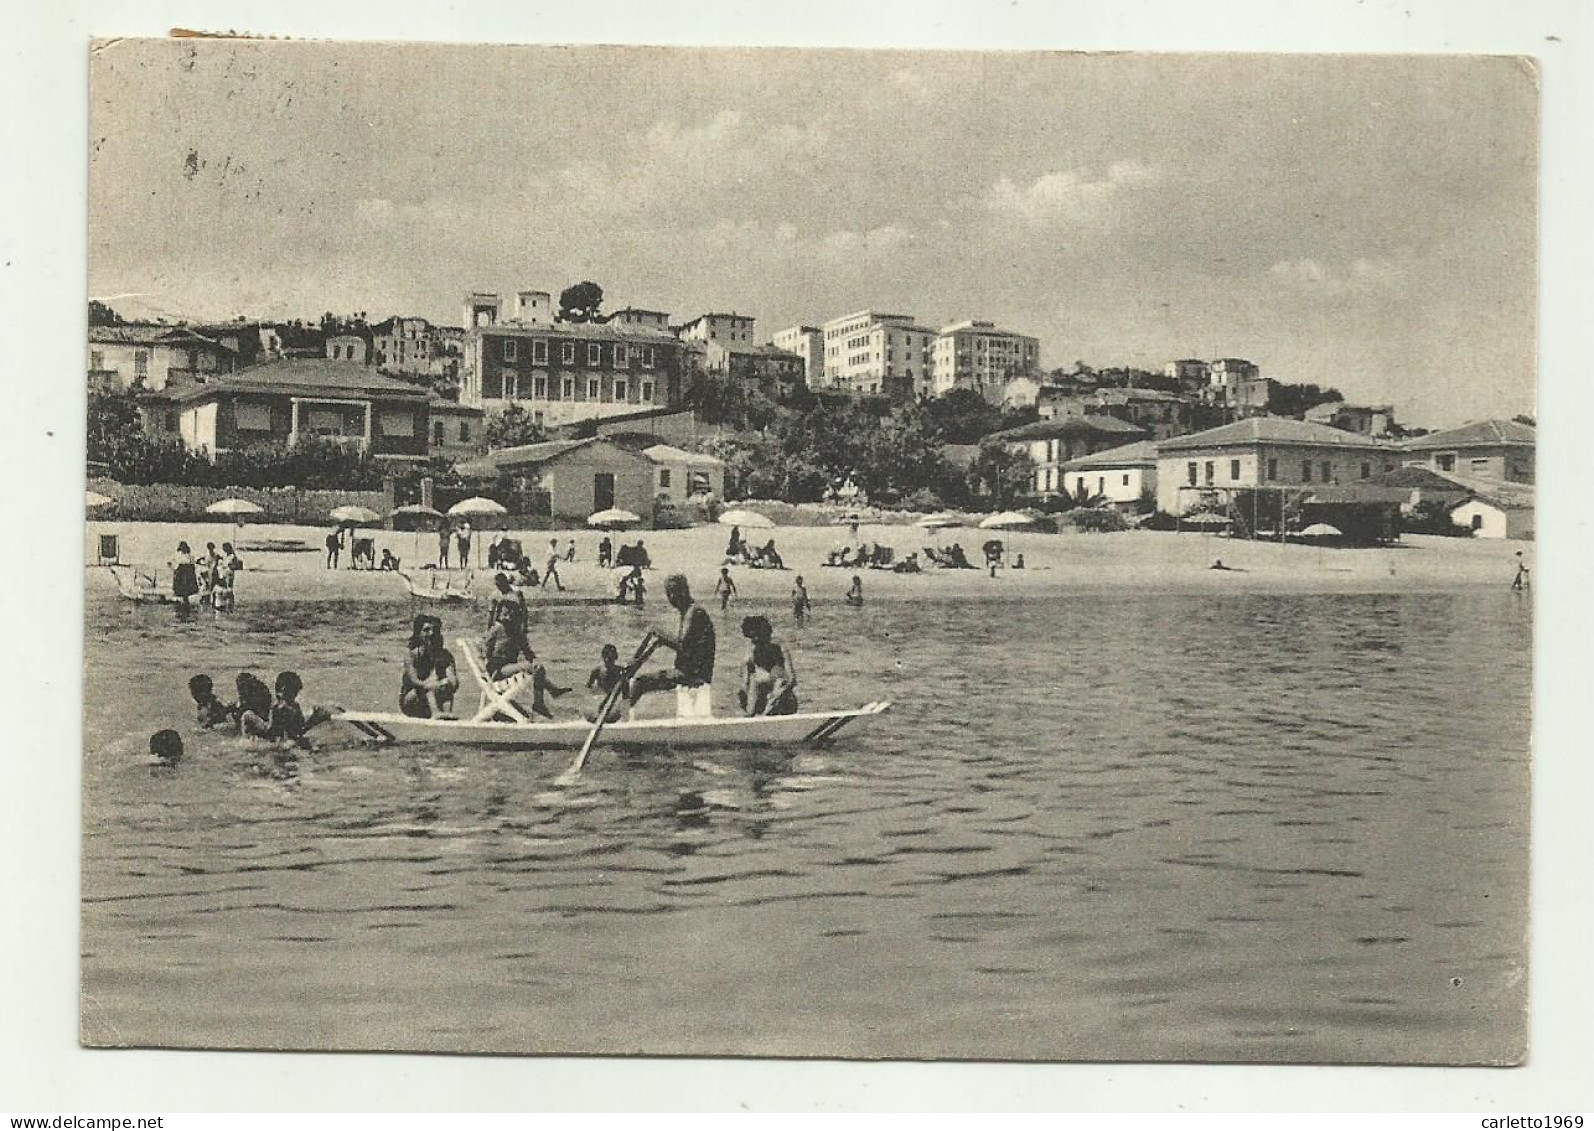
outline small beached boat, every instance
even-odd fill
[[[467,574],[461,585],[454,585],[451,579],[444,577],[441,585],[437,584],[437,575],[435,574],[424,581],[408,571],[396,571],[405,583],[412,597],[423,600],[447,603],[461,603],[474,601],[476,597],[471,587],[474,574]]]
[[[172,604],[177,599],[170,587],[160,587],[155,578],[130,567],[120,566],[110,566],[109,571],[115,582],[121,597],[136,603],[157,604]]]
[[[652,747],[693,748],[741,745],[818,745],[831,741],[851,723],[877,716],[889,709],[889,701],[876,701],[855,709],[776,716],[688,718],[670,717],[620,721],[608,724],[601,732],[599,744],[611,747]],[[400,742],[559,750],[579,750],[594,727],[585,720],[549,722],[476,721],[414,718],[397,713],[347,712],[333,717],[356,728],[368,741],[385,745]]]

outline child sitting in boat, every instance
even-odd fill
[[[615,722],[624,717],[626,709],[624,703],[630,696],[629,675],[620,664],[618,649],[610,642],[603,646],[600,656],[600,665],[591,670],[586,687],[596,695],[594,706],[585,714],[589,721],[596,721],[597,712],[615,689],[619,688],[605,722]]]
[[[442,624],[439,618],[424,613],[414,617],[401,686],[400,710],[405,715],[421,718],[452,718],[453,699],[459,685],[455,659],[444,645]]]
[[[795,693],[796,677],[788,652],[773,639],[773,627],[766,617],[755,615],[744,618],[741,625],[741,634],[752,644],[744,669],[744,684],[738,695],[738,702],[748,716],[795,714],[799,708]]]

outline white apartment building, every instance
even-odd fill
[[[970,320],[948,325],[941,330],[934,344],[932,393],[939,396],[958,388],[972,389],[993,403],[1001,403],[1009,378],[1034,372],[1039,368],[1039,344],[1037,338],[1001,329],[990,321]]]
[[[847,392],[857,396],[887,396],[896,401],[906,401],[931,390],[935,331],[917,324],[912,315],[887,314],[865,310],[827,321],[822,328],[824,352],[824,377],[821,387]]]
[[[799,356],[803,362],[805,383],[811,389],[824,387],[825,378],[823,334],[817,327],[798,325],[778,331],[772,338],[772,344],[776,347]]]

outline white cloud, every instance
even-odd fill
[[[1406,261],[1397,259],[1357,257],[1340,267],[1309,256],[1278,261],[1269,268],[1269,276],[1282,284],[1301,291],[1335,296],[1349,293],[1391,289],[1401,286],[1408,275]]]
[[[999,178],[985,194],[984,204],[992,213],[1019,218],[1030,223],[1043,223],[1060,219],[1075,220],[1084,218],[1115,197],[1127,191],[1155,184],[1160,177],[1154,169],[1135,161],[1120,161],[1109,166],[1104,176],[1093,178],[1076,171],[1063,171],[1045,174],[1026,185],[1021,185],[1006,177]]]

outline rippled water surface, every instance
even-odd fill
[[[1131,1059],[1477,1062],[1517,1057],[1525,1041],[1531,611],[1511,593],[1211,597],[1099,594],[1031,601],[824,606],[809,626],[782,625],[813,707],[892,698],[892,712],[834,746],[789,756],[753,749],[620,757],[601,748],[577,788],[551,787],[570,755],[340,744],[287,761],[240,739],[191,732],[186,676],[297,669],[311,699],[390,710],[410,611],[402,604],[263,604],[191,624],[90,591],[86,691],[83,1032],[89,1043],[262,1047]],[[533,640],[561,677],[581,682],[602,639],[629,650],[646,626],[633,609],[539,612]],[[172,724],[184,730],[189,757],[170,770],[144,762],[149,732]],[[721,619],[720,701],[741,653],[732,618]]]

